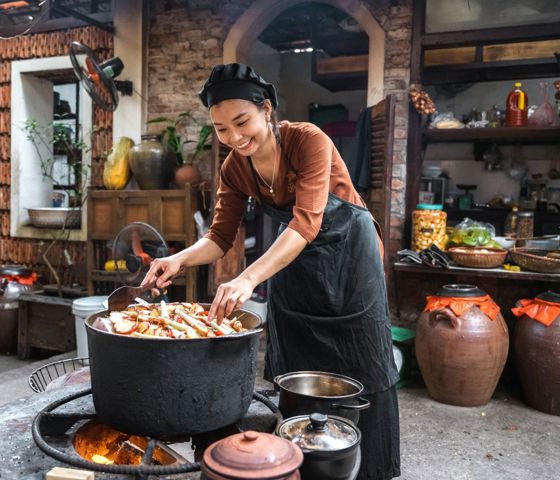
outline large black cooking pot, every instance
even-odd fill
[[[327,415],[334,415],[346,418],[357,424],[360,411],[369,408],[371,402],[360,396],[364,390],[363,384],[347,376],[333,373],[316,371],[296,371],[274,377],[274,382],[280,390],[279,403],[279,408],[284,418],[306,415],[317,412]]]
[[[241,310],[234,313],[242,323],[249,331],[221,337],[195,339],[143,338],[115,334],[100,330],[92,326],[97,318],[108,315],[107,311],[97,313],[87,318],[86,325],[90,364],[93,402],[100,420],[118,430],[132,434],[169,438],[206,432],[232,424],[240,420],[248,410],[252,397],[256,375],[258,347],[262,321],[259,316],[251,312]]]

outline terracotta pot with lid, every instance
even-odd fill
[[[486,292],[472,285],[450,284],[442,287],[435,296],[428,296],[426,306],[418,320],[416,334],[416,357],[429,394],[432,398],[443,403],[461,406],[473,406],[484,405],[490,401],[506,362],[509,344],[508,329],[499,308]]]
[[[533,408],[549,414],[560,415],[560,291],[547,291],[538,295],[533,299],[526,299],[520,300],[512,311],[518,318],[515,326],[513,338],[513,345],[516,367],[524,394],[527,401]]]
[[[276,434],[296,444],[302,449],[304,456],[303,464],[300,469],[303,480],[352,480],[356,478],[360,467],[361,459],[360,445],[361,441],[361,433],[354,423],[346,418],[337,416],[330,416],[319,413],[314,413],[310,415],[302,415],[284,420],[278,427]]]
[[[274,435],[255,431],[248,431],[229,436],[210,445],[204,452],[202,463],[202,480],[239,480],[243,479],[266,480],[300,480],[300,475],[298,469],[303,461],[303,453],[297,445]]]

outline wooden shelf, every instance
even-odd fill
[[[396,272],[418,273],[434,275],[465,276],[469,276],[477,278],[510,279],[508,280],[526,280],[557,283],[560,282],[560,274],[541,273],[526,271],[515,272],[506,270],[502,268],[496,268],[488,269],[461,267],[452,265],[448,268],[436,268],[402,262],[394,262],[393,267]]]
[[[452,129],[425,129],[422,133],[423,141],[428,143],[447,142],[485,142],[508,143],[558,143],[560,140],[560,127],[501,127],[499,128],[474,128]]]

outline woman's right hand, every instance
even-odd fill
[[[141,286],[156,281],[156,288],[160,290],[164,289],[172,283],[171,279],[179,273],[183,267],[181,259],[175,256],[168,256],[170,257],[157,258],[150,263],[150,267],[143,280]]]

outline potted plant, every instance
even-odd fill
[[[44,207],[73,207],[79,210],[85,201],[85,194],[89,180],[89,166],[84,162],[86,154],[91,150],[91,141],[88,145],[80,131],[77,136],[69,126],[54,122],[42,126],[36,119],[26,119],[21,128],[34,148],[40,161],[41,173],[46,180],[52,183],[52,189],[67,193],[59,198],[66,197],[67,201],[57,202],[55,196],[53,204]]]
[[[68,241],[70,234],[70,228],[80,228],[81,216],[81,208],[86,198],[87,186],[89,182],[89,165],[85,164],[86,155],[91,149],[91,142],[87,143],[80,131],[76,134],[69,126],[54,122],[42,126],[36,119],[27,119],[20,128],[26,135],[27,140],[31,142],[39,160],[41,172],[45,180],[50,183],[51,193],[51,203],[41,208],[29,208],[30,219],[33,226],[37,227],[50,228],[49,235],[53,238],[48,242],[39,241],[39,253],[52,275],[57,285],[58,293],[62,298],[62,279],[57,270],[49,260],[49,255],[54,246],[60,241]]]
[[[199,170],[194,162],[202,153],[206,147],[207,141],[213,131],[212,125],[201,125],[195,147],[191,154],[185,154],[184,150],[184,145],[193,142],[188,140],[183,141],[177,131],[179,126],[188,119],[197,122],[190,112],[181,112],[175,120],[165,117],[158,117],[148,121],[147,124],[153,124],[165,122],[166,126],[160,133],[162,144],[167,146],[168,149],[175,153],[178,167],[175,173],[175,182],[178,187],[184,187],[185,183],[198,184],[201,180],[201,175]]]

